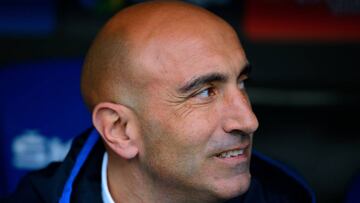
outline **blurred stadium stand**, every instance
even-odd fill
[[[12,191],[21,177],[27,172],[45,167],[52,161],[61,161],[65,156],[70,147],[72,138],[91,126],[90,114],[83,104],[80,94],[80,89],[79,85],[82,59],[55,59],[38,62],[32,62],[7,66],[7,67],[0,69],[0,91],[2,94],[0,102],[0,142],[2,146],[0,151],[1,171],[1,184],[2,194]]]
[[[327,0],[248,0],[244,1],[230,0],[219,1],[207,0],[188,0],[203,6],[225,18],[237,31],[253,68],[247,88],[255,110],[260,122],[260,127],[255,136],[255,148],[259,151],[288,164],[302,174],[315,190],[319,202],[332,203],[345,202],[345,196],[356,171],[360,171],[360,139],[358,125],[360,110],[360,25],[360,6],[357,1]],[[64,147],[69,139],[87,127],[89,121],[74,118],[86,114],[85,108],[80,111],[67,110],[69,102],[81,103],[78,87],[81,60],[56,60],[60,58],[82,58],[100,27],[116,10],[141,0],[118,1],[102,0],[72,0],[46,1],[47,7],[37,7],[41,0],[16,0],[16,4],[10,4],[9,0],[0,2],[0,12],[6,6],[7,14],[0,13],[0,86],[2,93],[1,102],[12,100],[17,109],[10,108],[3,110],[5,106],[1,105],[0,135],[3,148],[1,152],[1,169],[6,170],[0,177],[3,194],[11,190],[21,174],[11,171],[14,167],[13,156],[9,154],[14,143],[5,138],[4,129],[12,129],[14,135],[48,135],[46,142],[61,143]],[[43,78],[55,77],[57,92],[44,92],[44,96],[37,93],[35,99],[46,98],[51,101],[40,100],[44,105],[55,106],[60,109],[50,112],[44,112],[39,106],[38,100],[30,101],[33,89],[39,87],[41,92],[44,82],[41,77],[31,74],[33,69],[40,69],[50,75]],[[57,119],[53,127],[62,126],[72,126],[58,129],[62,131],[42,130],[34,127],[16,128],[11,125],[32,123],[34,115],[31,106],[39,108],[37,113],[50,121]],[[30,16],[34,16],[31,26],[27,26],[23,21],[19,21],[24,10]],[[9,185],[8,173],[14,174],[9,180],[15,180]],[[17,29],[4,28],[4,25],[13,25]],[[38,139],[29,140],[35,143],[44,142]],[[20,87],[25,89],[25,93],[19,93]],[[66,136],[56,141],[55,136]],[[23,64],[20,69],[13,64]],[[32,64],[31,68],[25,64]],[[28,109],[22,111],[20,107]]]

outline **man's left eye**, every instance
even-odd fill
[[[208,87],[210,88],[207,88],[201,91],[197,94],[196,95],[196,96],[204,98],[207,98],[212,96],[215,95],[215,91],[213,87]]]
[[[238,83],[238,88],[241,90],[245,89],[245,82],[248,78],[248,76],[246,75],[242,75],[239,80]]]

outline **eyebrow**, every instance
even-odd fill
[[[185,93],[198,88],[199,87],[205,84],[208,84],[212,82],[226,82],[228,79],[228,77],[223,74],[219,73],[208,73],[210,74],[203,75],[195,78],[191,80],[181,87],[180,86],[179,90],[181,93]]]
[[[218,73],[214,72],[216,73],[211,73],[200,76],[190,80],[186,84],[179,88],[179,92],[184,93],[185,93],[198,88],[205,84],[208,84],[214,82],[225,82],[228,80],[228,76],[225,75],[221,73]],[[238,78],[242,75],[247,75],[249,74],[251,70],[251,66],[250,64],[246,64],[242,71],[239,75]]]

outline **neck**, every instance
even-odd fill
[[[201,195],[197,195],[189,193],[190,192],[183,193],[176,190],[171,185],[162,183],[162,181],[157,181],[153,178],[149,177],[145,172],[141,170],[138,166],[137,160],[130,160],[120,159],[117,157],[109,155],[109,159],[107,171],[108,187],[112,197],[115,202],[142,203],[144,202],[149,203],[176,203],[176,202],[180,203],[185,202],[189,203],[194,202],[198,203],[201,202],[214,202],[208,199],[205,200],[200,198]]]
[[[109,154],[109,159],[108,163],[107,172],[108,187],[111,195],[115,202],[126,202],[133,203],[148,202],[147,197],[143,191],[145,191],[145,183],[141,179],[141,178],[138,174],[136,166],[133,160],[120,159]]]

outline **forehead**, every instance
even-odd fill
[[[164,82],[170,85],[184,82],[198,75],[206,74],[212,72],[220,72],[225,74],[237,76],[243,67],[248,63],[244,52],[239,42],[235,32],[226,29],[221,32],[209,30],[200,33],[196,31],[170,35],[164,35],[156,39],[151,40],[146,45],[148,46],[143,46],[138,57],[140,63],[143,68],[144,77],[149,78],[152,82],[159,83]]]

